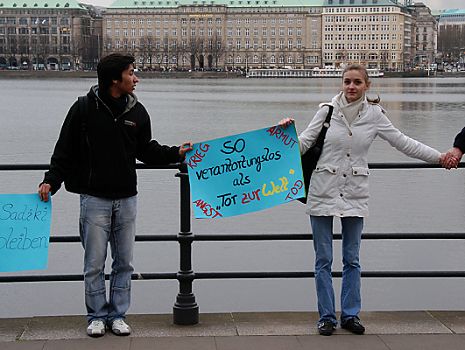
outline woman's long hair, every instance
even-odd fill
[[[347,66],[343,69],[342,76],[343,77],[345,73],[352,70],[356,70],[360,72],[364,78],[365,82],[368,86],[372,83],[371,82],[368,75],[367,69],[363,66],[359,64],[351,64]],[[375,99],[371,99],[367,97],[367,101],[374,104],[378,104],[381,100],[379,96]]]

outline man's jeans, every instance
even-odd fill
[[[137,196],[116,200],[112,200],[85,195],[80,195],[80,231],[81,241],[84,248],[84,268],[85,298],[88,322],[99,319],[109,323],[118,318],[124,318],[130,304],[131,281],[133,252],[135,237],[135,223],[137,207]],[[110,278],[110,287],[109,299],[107,303],[105,283],[105,265],[108,242],[110,242],[112,261],[112,270]]]
[[[320,317],[320,321],[332,321],[336,326],[337,322],[335,308],[335,299],[331,271],[333,259],[333,216],[310,216],[315,254],[315,279],[318,301],[318,309]],[[342,251],[343,263],[341,297],[341,322],[354,317],[358,317],[361,307],[361,298],[360,294],[361,282],[361,269],[359,263],[359,255],[361,239],[361,235],[363,227],[363,218],[359,217],[347,217],[341,218],[342,228]]]

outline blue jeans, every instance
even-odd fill
[[[317,293],[320,321],[332,321],[336,326],[337,322],[335,308],[335,299],[331,273],[333,258],[333,216],[311,216],[310,218],[313,234],[313,239],[315,254],[315,281]],[[359,217],[347,217],[341,218],[342,228],[342,253],[343,263],[341,297],[341,322],[354,317],[358,317],[361,307],[361,297],[360,293],[361,285],[361,270],[359,262],[359,256],[361,237],[363,226],[363,218]]]
[[[80,231],[81,241],[84,248],[84,267],[85,299],[88,322],[99,319],[109,323],[118,318],[124,318],[130,304],[131,276],[134,269],[132,265],[135,236],[135,223],[137,208],[137,196],[117,200],[113,200],[86,195],[80,195]],[[105,264],[107,253],[108,241],[110,244],[112,261],[112,270],[110,278],[110,285],[109,302],[106,297],[105,274]]]

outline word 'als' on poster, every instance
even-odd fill
[[[243,214],[269,208],[305,196],[299,147],[295,126],[291,125],[286,129],[276,126],[203,142],[194,145],[193,149],[186,156],[186,162],[188,170],[195,218],[219,218]]]
[[[0,194],[0,272],[10,272],[14,271],[46,269],[48,261],[48,250],[50,233],[51,215],[51,199],[47,202],[41,202],[37,193],[33,194]]]

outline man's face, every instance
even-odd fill
[[[121,81],[117,80],[113,80],[114,84],[115,91],[118,95],[122,95],[132,93],[134,90],[139,80],[135,74],[134,69],[134,67],[131,63],[127,69],[122,72],[122,77]]]

